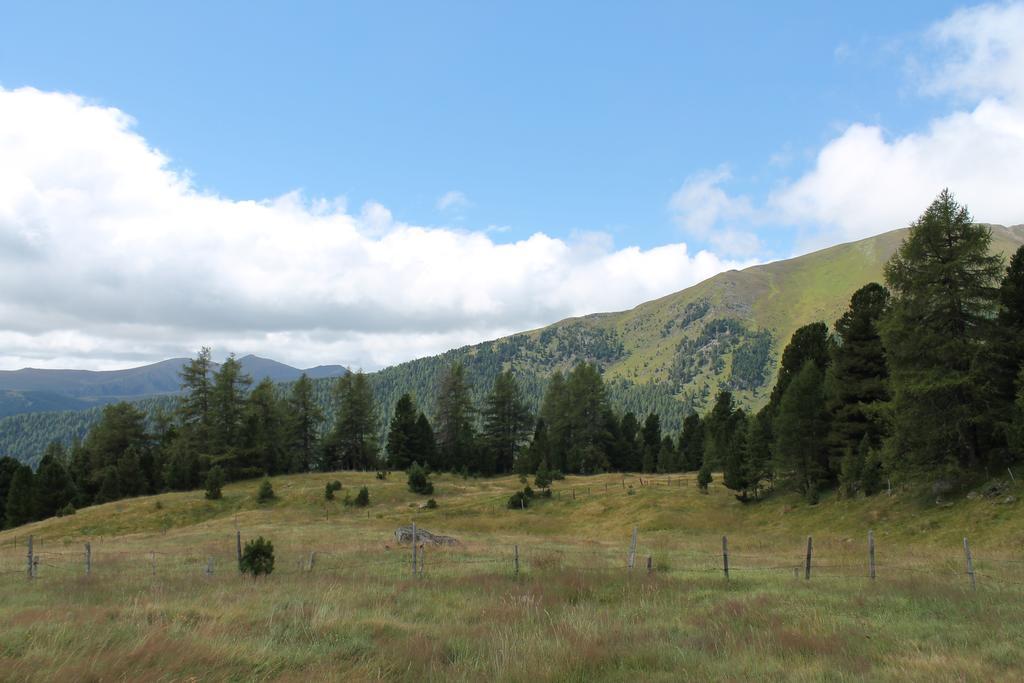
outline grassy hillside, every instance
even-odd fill
[[[692,287],[623,312],[598,314],[564,320],[549,326],[390,367],[370,375],[385,421],[401,393],[412,391],[429,414],[434,413],[434,400],[442,375],[454,361],[462,361],[480,400],[499,371],[512,366],[534,408],[538,407],[548,378],[555,370],[568,370],[581,361],[595,362],[603,371],[612,401],[621,411],[631,410],[642,416],[651,411],[661,414],[663,427],[677,431],[687,412],[704,410],[720,386],[733,390],[742,406],[757,408],[767,400],[783,346],[797,327],[820,319],[831,325],[844,311],[854,290],[869,282],[882,280],[882,268],[907,233],[900,230],[778,262],[720,274]],[[70,440],[85,433],[98,418],[99,409],[81,412],[39,413],[0,418],[0,453],[34,463],[52,439]],[[1024,225],[1008,228],[993,226],[993,250],[1007,256],[1024,243]],[[330,415],[332,378],[315,380],[318,400]],[[171,400],[150,399],[145,408],[171,407]]]
[[[979,496],[944,507],[923,504],[904,493],[848,502],[828,498],[813,509],[785,496],[744,506],[717,485],[702,496],[689,478],[572,477],[556,485],[556,497],[521,511],[504,509],[505,499],[520,484],[514,479],[469,480],[437,477],[437,510],[424,510],[398,474],[385,483],[361,473],[276,477],[277,502],[259,507],[254,499],[257,481],[228,485],[222,502],[205,501],[199,491],[121,501],[0,534],[0,668],[12,680],[190,679],[615,680],[1011,680],[1023,677],[1021,622],[1024,616],[1024,518],[1019,509],[1023,486],[1011,486],[995,498]],[[242,579],[233,568],[235,527],[248,539],[262,534],[274,542],[278,568],[267,580]],[[452,549],[427,547],[423,575],[412,579],[410,548],[394,543],[394,528],[413,521],[426,530],[457,536],[462,544]],[[368,485],[372,504],[366,511],[322,501],[323,485],[335,477],[343,482],[342,494]],[[966,534],[972,543],[979,590],[971,592],[964,572],[962,538]],[[25,579],[25,535],[32,533],[41,563],[36,581]],[[877,537],[878,579],[867,579],[865,537],[870,527]],[[624,569],[632,527],[638,527],[637,570]],[[815,538],[811,581],[802,577],[807,534]],[[727,582],[721,570],[721,534],[729,536],[731,575]],[[94,572],[84,578],[82,546],[91,542]],[[514,575],[514,545],[520,546],[520,575]],[[206,577],[207,558],[213,558],[214,574]]]

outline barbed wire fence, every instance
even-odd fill
[[[497,574],[515,578],[551,572],[575,572],[611,575],[622,571],[628,576],[716,576],[725,582],[777,575],[813,585],[814,580],[861,581],[864,585],[914,577],[946,582],[973,591],[989,589],[1024,591],[1024,559],[986,549],[978,551],[964,537],[962,547],[951,548],[948,555],[924,557],[894,548],[876,548],[874,533],[869,530],[864,543],[856,552],[846,544],[841,549],[828,542],[823,549],[815,546],[811,535],[792,552],[778,553],[751,551],[723,536],[720,543],[673,548],[663,537],[649,545],[635,527],[619,547],[605,541],[572,545],[540,540],[527,544],[498,545],[484,541],[466,541],[451,545],[432,545],[422,531],[416,533],[416,543],[387,542],[337,545],[286,542],[275,547],[274,575],[299,578],[315,576],[373,576],[380,579],[468,578],[481,574]],[[80,545],[41,543],[31,536],[0,548],[0,579],[3,583],[44,581],[78,576],[94,582],[125,578],[158,580],[240,575],[239,560],[243,543],[249,538],[240,532],[209,538],[195,544],[126,548],[93,540]]]

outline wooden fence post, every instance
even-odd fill
[[[635,562],[638,528],[633,527],[631,542],[627,560],[628,569],[632,570],[634,566]]]
[[[86,577],[91,575],[91,546],[89,542],[86,542],[84,546],[85,572]]]
[[[653,565],[652,556],[648,554],[646,563],[647,565],[647,573],[650,574],[653,572]]]
[[[722,541],[723,568],[725,579],[729,581],[729,557],[727,541],[727,536],[723,535]]]
[[[27,544],[27,575],[30,580],[34,578],[34,567],[33,544],[33,536],[29,534]]]
[[[415,521],[412,524],[412,574],[415,578],[417,574],[417,534]]]
[[[868,550],[869,572],[869,578],[873,581],[876,577],[875,546],[875,542],[873,532],[873,530],[869,530],[868,535]]]
[[[150,554],[151,568],[151,575],[155,577],[156,575],[156,561],[155,552],[151,550]]]
[[[314,565],[316,557],[316,551],[311,551],[309,555],[308,562],[307,571],[312,572]]]
[[[209,577],[213,575],[214,571],[214,560],[212,556],[208,556],[207,561],[207,565],[205,570],[205,574]],[[154,571],[155,569],[155,561],[154,563]]]
[[[976,579],[973,564],[972,556],[967,537],[963,537],[963,545],[966,561],[967,574],[969,575],[972,590],[976,590]]]
[[[807,536],[807,544],[805,564],[805,579],[808,580],[811,578],[812,554],[813,547],[812,536]]]
[[[241,574],[242,568],[242,548],[240,534],[240,530],[236,530],[236,556],[238,568]]]
[[[519,553],[519,547],[517,543],[514,547],[514,576],[518,577],[520,568]]]

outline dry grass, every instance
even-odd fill
[[[981,498],[938,510],[896,496],[864,501],[827,501],[812,509],[785,497],[746,507],[720,489],[701,496],[690,482],[641,487],[634,477],[636,495],[626,496],[620,476],[573,478],[559,484],[562,495],[523,511],[508,511],[503,503],[518,481],[437,478],[438,510],[420,510],[399,474],[381,483],[368,474],[284,476],[273,481],[280,500],[263,508],[253,502],[257,481],[228,485],[223,502],[204,501],[200,492],[122,501],[0,534],[0,680],[637,680],[1021,680],[1024,645],[1024,524],[1017,508]],[[275,542],[278,566],[271,577],[255,581],[238,576],[233,565],[235,523],[247,538],[262,534]],[[413,519],[422,527],[462,538],[459,549],[427,549],[424,575],[410,577],[410,549],[394,544],[392,529]],[[324,512],[323,483],[340,477],[347,489],[369,485],[372,503],[368,512],[331,504]],[[972,593],[963,572],[960,538],[970,535],[979,573],[979,591]],[[866,580],[864,536],[870,525],[878,538],[879,580]],[[815,535],[815,567],[812,581],[794,578],[808,532]],[[37,581],[25,579],[24,538],[32,532],[42,563]],[[623,569],[631,529],[639,526],[638,569],[631,576]],[[729,533],[733,580],[725,582],[720,569],[721,533]],[[84,577],[82,544],[93,544],[93,575]],[[513,576],[512,545],[520,545],[521,574]],[[312,573],[302,567],[312,550],[318,551]],[[216,559],[214,576],[204,576],[207,556]],[[653,575],[642,569],[649,554],[655,560]]]

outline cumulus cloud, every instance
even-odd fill
[[[717,252],[728,255],[750,256],[760,250],[761,242],[753,232],[737,227],[755,222],[756,214],[749,198],[731,196],[720,186],[732,178],[729,167],[724,165],[714,170],[699,172],[688,177],[683,184],[670,198],[669,207],[678,226],[688,235],[710,244]]]
[[[444,211],[450,209],[454,209],[467,207],[470,203],[464,192],[453,190],[447,192],[439,198],[436,205],[439,210]]]
[[[854,123],[820,149],[813,169],[772,193],[766,209],[777,223],[804,227],[803,248],[863,237],[906,225],[916,218],[944,186],[951,188],[980,221],[1014,224],[1024,220],[1024,53],[1024,4],[982,6],[961,10],[926,30],[925,38],[938,52],[930,67],[923,67],[922,89],[925,94],[955,96],[960,102],[969,101],[967,108],[933,120],[924,130],[895,137],[879,126]]]
[[[613,247],[609,241],[585,234],[566,241],[539,233],[512,243],[495,243],[488,234],[410,225],[394,217],[386,207],[371,203],[351,214],[344,199],[307,199],[297,192],[261,201],[231,199],[197,189],[187,175],[171,170],[166,156],[145,142],[126,113],[86,102],[77,96],[25,88],[0,91],[0,345],[0,367],[41,366],[113,367],[190,353],[204,343],[220,351],[257,352],[296,364],[343,363],[368,369],[555,321],[566,316],[628,307],[682,288],[737,264],[705,251],[693,253],[682,243],[645,250]]]

